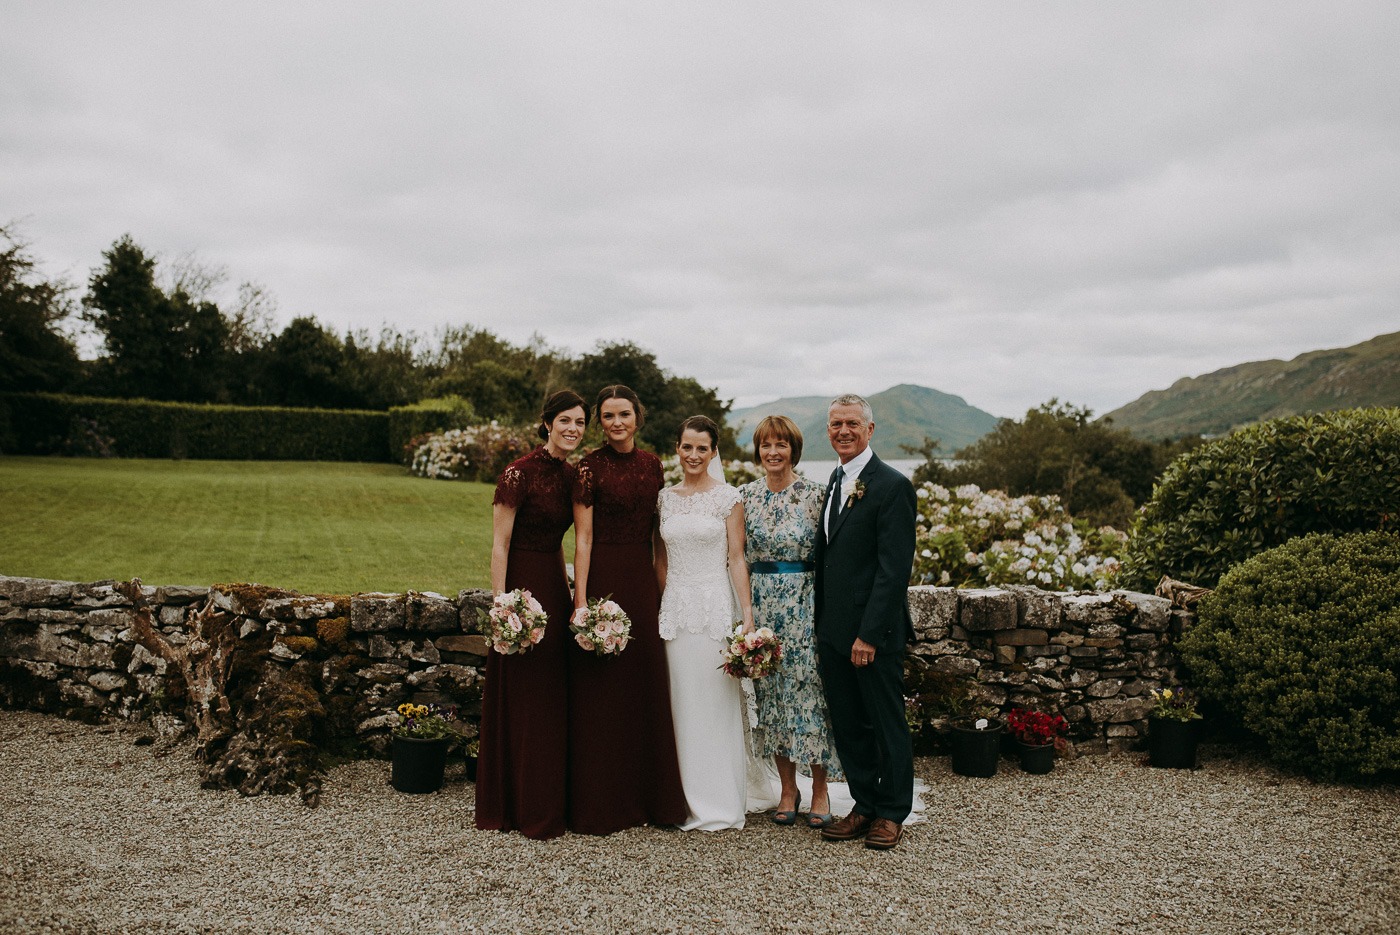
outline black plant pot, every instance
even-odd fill
[[[976,729],[972,720],[960,721],[953,724],[949,737],[951,749],[951,763],[953,771],[960,775],[974,777],[990,777],[995,775],[1000,754],[1003,725],[1001,719],[991,718],[986,728],[981,730]]]
[[[477,767],[478,763],[477,756],[469,754],[465,756],[465,768],[467,781],[475,783],[477,778]]]
[[[1148,738],[1149,759],[1152,767],[1196,769],[1200,719],[1182,721],[1169,718],[1149,717]]]
[[[419,794],[435,792],[442,787],[449,742],[449,738],[427,739],[404,737],[393,735],[392,740],[391,784],[396,790],[406,793]]]
[[[1053,742],[1048,744],[1032,745],[1017,740],[1021,769],[1025,772],[1035,774],[1043,774],[1050,773],[1054,767],[1055,746]]]

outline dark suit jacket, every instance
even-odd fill
[[[914,637],[907,593],[915,549],[916,497],[911,481],[873,455],[859,476],[864,492],[835,520],[828,539],[819,528],[816,569],[816,626],[818,641],[846,655],[857,637],[875,646],[877,653],[903,651],[904,644]]]

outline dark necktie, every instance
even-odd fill
[[[842,467],[838,466],[835,472],[835,478],[831,494],[832,503],[831,508],[829,525],[833,528],[842,509],[842,492],[844,472]]]

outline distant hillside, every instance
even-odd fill
[[[1148,392],[1138,399],[1105,415],[1118,427],[1125,428],[1146,439],[1173,438],[1196,433],[1214,435],[1269,418],[1355,407],[1378,406],[1400,406],[1400,332],[1383,335],[1351,347],[1309,352],[1288,361],[1271,360],[1245,363],[1193,378],[1183,378],[1165,390]]]
[[[900,448],[901,444],[920,446],[926,435],[939,439],[944,456],[975,441],[995,427],[997,417],[968,404],[962,398],[925,387],[905,384],[896,386],[868,398],[874,410],[876,426],[872,447],[884,459],[910,457]],[[804,455],[812,460],[833,459],[826,437],[825,423],[830,396],[806,396],[779,399],[772,402],[731,412],[728,421],[735,429],[740,446],[749,450],[754,425],[766,415],[781,414],[792,418],[804,435]]]

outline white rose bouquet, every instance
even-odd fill
[[[631,620],[619,605],[609,598],[599,599],[595,598],[585,607],[576,609],[570,620],[570,628],[575,635],[575,642],[582,648],[601,656],[620,654],[626,647],[630,639]]]

